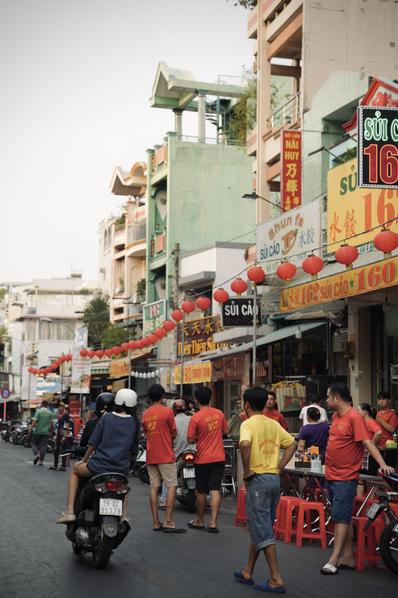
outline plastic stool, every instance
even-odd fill
[[[236,513],[234,523],[235,526],[246,526],[247,524],[246,502],[246,498],[247,492],[245,487],[241,487],[238,492],[237,503]]]
[[[324,506],[322,503],[314,502],[300,501],[298,508],[296,542],[296,546],[301,547],[303,539],[320,540],[322,548],[326,549],[327,545],[325,521],[325,515]],[[316,511],[319,516],[319,531],[312,531],[310,525],[310,517],[311,511]],[[306,515],[307,529],[304,529],[304,518]]]
[[[352,520],[353,524],[356,529],[356,548],[354,552],[354,555],[356,570],[361,571],[365,570],[365,561],[367,561],[369,565],[375,567],[381,559],[376,550],[377,546],[377,538],[379,538],[385,526],[384,518],[379,518],[374,521],[367,531],[364,529],[368,521],[368,517],[353,517]]]
[[[293,528],[293,520],[294,512],[298,507],[301,501],[299,498],[290,496],[282,496],[279,501],[276,514],[276,521],[274,525],[275,536],[283,539],[285,543],[289,543],[293,534],[296,534],[296,528]]]

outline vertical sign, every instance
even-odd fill
[[[281,205],[285,211],[301,206],[301,196],[302,192],[301,177],[302,144],[301,131],[283,130],[281,138]]]

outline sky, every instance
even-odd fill
[[[241,75],[243,66],[250,68],[253,60],[252,41],[247,39],[247,10],[233,6],[233,0],[36,0],[0,0],[0,75],[2,80],[0,99],[0,281],[29,281],[33,278],[66,277],[73,270],[81,270],[85,279],[97,279],[98,243],[98,225],[103,218],[119,212],[123,199],[110,194],[110,182],[115,165],[127,170],[137,161],[146,160],[146,149],[161,143],[166,132],[174,128],[173,112],[149,107],[149,102],[158,64],[161,60],[171,67],[190,70],[198,80],[216,81],[219,74]],[[188,117],[184,134],[197,134]]]

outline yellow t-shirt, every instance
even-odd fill
[[[280,448],[286,448],[291,445],[294,441],[293,437],[287,432],[282,427],[279,423],[263,415],[254,415],[242,423],[240,429],[240,443],[248,440],[251,444],[250,469],[256,473],[261,474],[278,474],[279,470],[278,466]]]

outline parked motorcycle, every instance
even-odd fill
[[[196,451],[189,449],[187,449],[177,456],[177,482],[176,499],[186,508],[187,512],[193,513],[196,509],[195,478],[195,469],[194,464]]]
[[[143,444],[138,445],[138,451],[136,456],[132,460],[130,464],[130,468],[129,473],[134,476],[139,478],[142,483],[150,484],[148,471],[146,461],[146,450]]]
[[[126,521],[121,521],[123,502],[130,489],[127,478],[122,474],[110,472],[94,476],[88,480],[84,479],[80,480],[79,490],[75,504],[76,521],[67,525],[66,532],[67,539],[72,542],[72,547],[75,554],[92,553],[93,561],[96,568],[104,569],[108,563],[113,550],[122,542],[130,530],[130,524]]]

